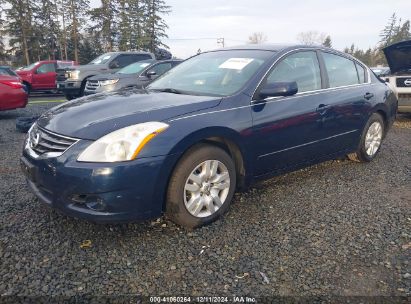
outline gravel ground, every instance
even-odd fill
[[[0,294],[33,296],[50,295],[101,295],[138,294],[155,296],[162,295],[184,295],[319,296],[411,296],[411,117],[401,116],[387,137],[381,152],[373,163],[359,164],[348,161],[332,161],[268,180],[253,186],[248,192],[236,195],[230,211],[224,218],[209,226],[193,231],[187,231],[162,218],[156,221],[124,225],[98,225],[66,217],[42,205],[28,190],[19,169],[18,160],[24,135],[15,132],[14,121],[16,117],[44,111],[49,105],[30,105],[25,109],[0,113],[0,261]],[[85,240],[91,240],[90,246],[81,246]]]

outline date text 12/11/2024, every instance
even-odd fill
[[[256,298],[252,297],[235,296],[231,297],[199,296],[192,297],[188,296],[168,296],[166,297],[149,297],[150,303],[256,303]]]

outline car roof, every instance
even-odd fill
[[[324,48],[324,47],[317,45],[309,45],[287,44],[245,44],[247,45],[242,45],[230,47],[226,47],[218,50],[263,50],[276,52],[281,51],[286,49],[297,48]]]

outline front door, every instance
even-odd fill
[[[55,64],[53,63],[46,63],[41,65],[35,70],[33,76],[32,85],[33,89],[38,90],[55,89],[56,87],[56,71]]]
[[[318,151],[318,141],[322,138],[323,134],[318,122],[321,117],[320,113],[317,109],[322,99],[322,81],[319,62],[316,50],[295,52],[282,59],[267,76],[261,85],[278,82],[287,82],[296,81],[298,88],[298,92],[295,96],[269,98],[263,101],[259,101],[252,106],[253,128],[255,141],[254,145],[256,153],[256,176],[276,170],[288,167],[314,158],[325,151]]]

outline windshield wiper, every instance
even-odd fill
[[[176,94],[185,94],[181,91],[173,88],[162,88],[160,89],[153,89],[153,90],[161,92],[171,93]]]

